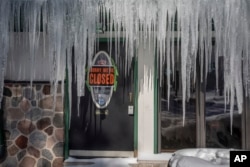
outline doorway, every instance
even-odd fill
[[[99,42],[97,51],[104,51],[108,53],[113,60],[119,74],[117,77],[117,86],[112,95],[109,105],[103,109],[98,109],[92,100],[91,93],[87,86],[85,88],[85,96],[81,97],[78,100],[76,89],[77,86],[75,82],[72,82],[72,104],[71,121],[69,133],[69,144],[70,156],[91,157],[129,157],[133,156],[134,146],[134,117],[133,113],[129,113],[127,109],[131,106],[133,102],[131,98],[134,94],[133,77],[133,61],[131,67],[126,69],[125,48],[122,41],[120,44],[118,60],[115,55],[116,51],[114,42],[112,42],[112,47],[110,42]],[[127,76],[124,72],[127,69]]]

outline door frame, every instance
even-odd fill
[[[65,81],[64,88],[65,92],[64,101],[64,132],[65,136],[64,149],[64,159],[68,159],[68,157],[72,156],[93,157],[137,157],[138,153],[138,60],[135,55],[134,62],[132,65],[134,69],[134,75],[133,73],[134,81],[134,93],[133,91],[134,96],[133,100],[134,108],[134,112],[133,116],[134,118],[133,133],[134,137],[133,140],[134,150],[132,151],[113,151],[83,150],[70,150],[69,147],[69,137],[70,121],[70,116],[71,110],[69,102],[69,97],[68,86],[69,88],[68,79],[68,68],[66,65],[65,74]],[[102,34],[98,34],[98,38],[97,38],[96,42],[111,42],[116,41],[115,34],[111,32],[106,32]],[[123,40],[126,38],[122,36],[121,35],[120,39]]]

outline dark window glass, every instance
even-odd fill
[[[223,61],[220,57],[219,61],[220,65],[219,74],[219,90],[217,93],[216,88],[215,69],[213,68],[209,71],[207,79],[206,96],[206,147],[221,148],[241,148],[241,132],[242,134],[241,125],[241,114],[238,113],[237,105],[235,103],[234,107],[233,120],[232,134],[230,129],[230,104],[226,105],[226,111],[225,109],[223,83],[224,85],[223,78],[223,72],[222,65]]]
[[[182,101],[182,97],[181,82],[178,82],[181,80],[180,75],[178,69],[175,74],[175,82],[171,82],[170,97],[169,108],[168,105],[167,79],[166,77],[167,73],[164,74],[163,81],[162,85],[160,89],[161,99],[160,97],[161,102],[160,106],[161,110],[161,147],[162,151],[174,150],[179,149],[185,148],[196,147],[196,124],[195,101],[195,93],[196,92],[192,91],[192,95],[190,100],[186,104],[186,111],[185,126],[183,126],[183,118]]]

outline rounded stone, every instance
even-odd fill
[[[21,162],[19,166],[20,167],[35,167],[36,160],[34,158],[30,157],[25,157]]]
[[[31,121],[27,120],[23,120],[19,122],[17,126],[18,130],[22,133],[26,135],[30,134],[31,132],[35,130],[35,126],[34,125]]]
[[[18,107],[18,106],[22,99],[22,97],[13,97],[11,101],[12,107]]]
[[[33,108],[26,114],[26,118],[29,118],[31,121],[35,121],[42,117],[42,110],[41,109],[36,107],[37,108]]]
[[[36,100],[32,100],[31,103],[32,106],[35,107],[37,106],[37,101]]]
[[[53,148],[54,149],[52,149],[55,155],[55,156],[59,157],[63,157],[63,142],[60,142],[56,144]]]
[[[62,98],[61,96],[57,96],[55,100],[56,100],[54,103],[54,97],[52,96],[48,96],[50,97],[45,97],[45,98],[40,100],[39,103],[38,107],[39,105],[39,107],[44,109],[48,109],[52,110],[55,104],[55,111],[63,111],[63,107]]]
[[[13,129],[11,132],[10,136],[10,140],[15,140],[20,134],[20,133],[17,129]]]
[[[15,129],[17,126],[17,122],[19,121],[12,121],[11,124],[11,129]]]
[[[56,129],[55,132],[55,136],[58,141],[63,142],[64,138],[64,129],[62,128],[58,129]]]
[[[54,116],[54,112],[52,111],[47,110],[46,112],[46,109],[43,113],[43,116],[46,117],[53,117]]]
[[[4,132],[6,140],[9,140],[11,135],[10,131],[6,130],[4,130]]]
[[[12,145],[13,143],[13,141],[9,140],[6,141],[6,146],[8,147]]]
[[[44,85],[43,90],[43,94],[45,95],[49,95],[50,93],[50,87],[51,89],[50,85]]]
[[[42,86],[43,85],[36,85],[36,89],[37,91],[41,90]]]
[[[7,158],[6,156],[6,159],[3,163],[2,165],[1,163],[2,167],[17,167],[18,165],[18,163],[16,157],[12,156],[8,156]]]
[[[47,133],[50,137],[51,134],[52,136],[54,128],[55,127],[51,126],[49,127],[44,130],[46,134]]]
[[[45,149],[43,150],[42,151],[42,156],[48,159],[48,160],[52,160],[53,158],[53,156],[51,152],[49,151],[51,150]]]
[[[37,167],[51,167],[51,162],[44,158],[40,158],[38,161]],[[62,166],[61,165],[61,167],[62,167]]]
[[[4,129],[11,131],[13,130],[12,125],[13,120],[9,119],[4,119]],[[17,122],[17,121],[16,120],[16,122]]]
[[[63,128],[63,114],[58,113],[56,114],[55,115],[53,119],[53,123],[55,127],[59,128]]]
[[[63,158],[57,158],[55,159],[54,160],[52,166],[53,167],[62,167],[63,165]]]
[[[12,92],[11,91],[8,87],[4,87],[3,95],[9,97],[11,97],[12,96]]]
[[[7,112],[9,112],[7,114],[7,118],[11,120],[20,120],[24,117],[24,113],[22,112],[20,108],[9,108]]]
[[[59,95],[56,99],[56,104],[55,111],[63,111],[63,98],[60,96]]]
[[[41,130],[45,129],[46,128],[51,125],[51,119],[47,117],[48,118],[43,118],[39,120],[36,124],[38,129]]]
[[[38,105],[40,108],[47,109],[53,109],[53,103],[54,105],[53,101],[53,97],[51,96],[47,97],[46,97],[40,100]]]
[[[22,159],[26,154],[26,150],[24,150],[20,151],[17,155],[17,157],[18,161],[22,160]]]
[[[50,149],[55,145],[56,141],[57,140],[53,137],[55,136],[52,136],[48,138],[46,145],[46,147]]]
[[[35,157],[35,158],[39,158],[40,156],[40,151],[32,146],[29,146],[27,150],[29,154]]]
[[[19,85],[14,85],[16,86],[12,87],[12,94],[17,97],[20,96],[22,96],[22,87]]]
[[[11,157],[12,156],[16,155],[19,150],[15,145],[13,145],[9,147],[8,149],[8,153]]]
[[[26,112],[29,111],[29,110],[31,106],[30,102],[28,102],[30,101],[25,98],[23,98],[20,103],[20,109],[21,107],[22,111]]]
[[[18,137],[15,141],[16,145],[21,149],[23,149],[27,148],[28,140],[29,139],[25,136],[22,135]]]
[[[36,131],[31,134],[29,140],[30,138],[30,143],[36,148],[40,148],[40,149],[44,147],[46,144],[47,136],[41,132],[40,131]]]
[[[23,91],[23,95],[25,98],[30,100],[35,98],[35,94],[33,89],[28,87],[26,88],[24,88]]]
[[[2,108],[4,111],[8,111],[6,110],[11,107],[11,99],[13,98],[9,97],[3,96],[2,103]],[[4,117],[6,117],[6,114],[4,113],[5,114]]]

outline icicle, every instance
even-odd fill
[[[10,1],[8,0],[1,0],[0,3],[0,110],[2,105],[1,105],[3,94],[4,80],[5,70],[6,72],[7,57],[9,46],[9,29],[8,24],[10,13],[9,14],[10,5]]]
[[[45,0],[30,1],[16,0],[11,1],[5,0],[0,0],[0,61],[1,65],[0,82],[0,101],[2,97],[3,83],[9,44],[17,44],[16,39],[19,39],[19,43],[26,43],[30,57],[31,68],[35,68],[36,57],[39,47],[40,29],[42,26],[43,34],[43,55],[49,57],[50,79],[55,101],[58,82],[64,78],[64,72],[66,64],[68,64],[70,81],[73,68],[75,68],[75,76],[77,84],[77,97],[84,96],[85,81],[86,69],[92,64],[92,58],[95,53],[96,36],[97,25],[101,16],[103,25],[109,24],[110,38],[115,37],[115,59],[120,65],[119,55],[120,37],[122,33],[125,38],[125,62],[122,68],[125,68],[125,76],[127,76],[133,57],[137,48],[141,42],[147,43],[147,40],[154,40],[154,46],[144,46],[147,47],[156,47],[157,62],[160,68],[160,82],[165,70],[163,64],[166,63],[168,90],[168,100],[170,95],[170,70],[174,76],[176,69],[181,70],[183,110],[183,125],[185,121],[185,102],[189,100],[191,83],[195,82],[196,63],[200,63],[201,69],[201,79],[203,83],[206,79],[206,76],[211,67],[212,58],[212,19],[214,23],[215,33],[215,50],[216,88],[218,92],[218,84],[219,57],[224,58],[224,86],[225,104],[230,102],[230,112],[236,96],[239,113],[242,113],[243,93],[243,88],[247,97],[250,93],[250,64],[249,53],[250,39],[249,35],[250,29],[249,13],[250,3],[248,0],[188,0],[159,0],[155,1],[149,0]],[[26,70],[19,66],[11,69],[20,73],[20,78],[24,77],[31,71],[30,80],[31,84],[36,73],[36,70],[24,71]],[[177,17],[177,54],[174,49],[175,31],[175,17]],[[15,31],[29,34],[28,35],[21,35],[17,38],[10,34]],[[74,47],[74,64],[72,65],[73,60],[71,52],[72,47]],[[112,52],[112,39],[110,39],[109,47]],[[200,58],[200,62],[196,62],[196,57],[199,53]],[[181,61],[181,67],[175,65]],[[65,57],[67,52],[68,57],[67,63]],[[20,40],[24,36],[23,42]]]
[[[190,4],[186,3],[184,2],[186,1],[182,1],[182,2],[179,7],[180,7],[179,14],[180,12],[181,26],[181,67],[182,85],[182,95],[183,121],[183,127],[185,123],[185,115],[186,107],[185,109],[187,90],[187,71],[189,67],[187,65],[188,57],[188,53],[189,33],[189,29],[190,17],[188,12],[190,12],[192,11],[190,7],[191,7]]]
[[[65,58],[65,52],[62,51],[66,48],[64,48],[63,39],[64,30],[65,10],[64,6],[63,1],[57,0],[52,0],[54,1],[49,1],[47,2],[49,7],[48,12],[48,27],[49,47],[49,53],[50,73],[50,82],[52,87],[51,92],[52,94],[53,92],[54,100],[54,104],[53,108],[55,109],[56,99],[58,84],[58,83],[60,79],[64,79],[64,77],[61,72],[65,70],[65,64],[62,64],[62,60],[66,59]]]

